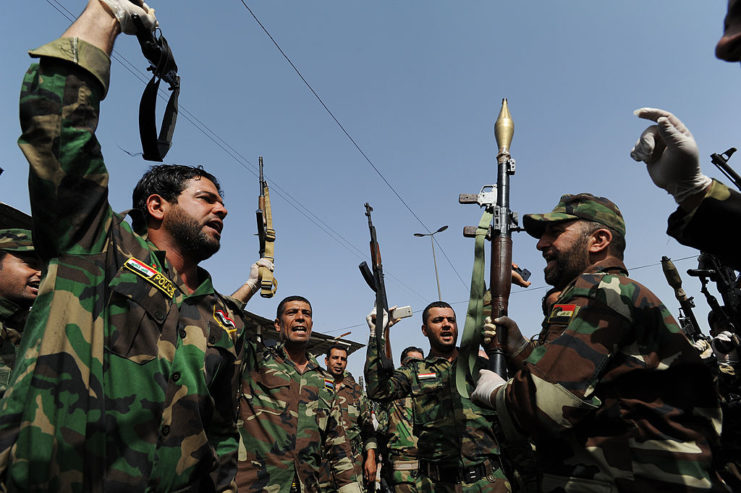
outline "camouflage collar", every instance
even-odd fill
[[[620,260],[613,257],[599,261],[591,265],[584,273],[603,273],[628,275],[628,271],[627,268],[621,260]]]
[[[3,297],[0,297],[0,320],[8,320],[12,318],[19,313],[27,311],[12,301]]]
[[[305,355],[308,361],[306,371],[314,370],[318,369],[324,372],[325,370],[319,364],[316,358],[312,353],[306,352]],[[294,362],[289,358],[287,353],[285,350],[285,346],[283,342],[278,342],[274,347],[275,351],[280,358],[294,366],[295,366]]]

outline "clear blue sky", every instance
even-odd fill
[[[208,2],[151,0],[174,52],[182,76],[181,115],[167,162],[203,165],[222,180],[228,211],[222,250],[206,263],[220,291],[230,292],[245,280],[258,248],[255,226],[257,156],[263,155],[272,192],[277,241],[276,277],[280,283],[276,299],[254,298],[247,309],[272,318],[279,298],[302,293],[313,302],[316,330],[338,334],[352,329],[351,339],[366,343],[365,317],[374,300],[358,271],[357,264],[368,257],[368,234],[363,202],[373,204],[391,304],[412,305],[416,314],[392,329],[396,357],[407,344],[429,347],[419,331],[421,309],[437,297],[429,240],[412,237],[413,233],[450,225],[439,238],[438,261],[443,298],[453,303],[463,326],[473,254],[473,240],[462,238],[462,227],[479,221],[478,207],[457,204],[458,193],[473,192],[496,179],[494,124],[502,97],[508,97],[516,128],[511,150],[518,169],[511,182],[511,205],[519,214],[550,211],[562,193],[590,192],[611,198],[622,208],[628,226],[626,261],[633,277],[652,288],[675,314],[678,306],[665,282],[658,262],[663,254],[676,259],[695,254],[665,235],[666,218],[674,207],[671,198],[651,184],[643,167],[632,162],[627,153],[645,125],[631,114],[636,107],[657,106],[676,112],[695,134],[705,163],[709,154],[740,144],[738,130],[741,76],[737,66],[714,60],[713,47],[721,31],[726,2],[675,0],[600,2],[582,0],[529,2],[408,0],[404,1],[253,1],[248,4],[361,148],[425,225],[421,224],[397,198],[319,104],[239,0]],[[18,149],[17,97],[29,50],[57,37],[69,23],[58,10],[82,11],[84,0],[23,0],[5,4],[0,26],[3,31],[0,121],[0,200],[28,212],[25,160]],[[111,91],[104,102],[98,135],[111,173],[111,202],[118,211],[130,208],[130,191],[148,164],[120,150],[138,151],[137,107],[144,84],[114,60]],[[514,235],[515,261],[533,271],[532,288],[514,288],[509,311],[527,335],[539,331],[544,262],[535,248],[535,240],[522,233]],[[120,36],[115,51],[142,72],[146,65],[134,38]],[[356,376],[362,373],[363,353],[350,357],[350,368]],[[699,296],[699,285],[686,277],[688,294]],[[695,266],[693,260],[678,262],[680,273]],[[218,136],[220,146],[202,132],[206,127]],[[186,120],[186,112],[203,122],[197,126]]]

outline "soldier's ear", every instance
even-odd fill
[[[426,325],[423,324],[421,327],[422,332],[425,337],[427,337],[428,336],[427,329]]]
[[[280,323],[279,319],[277,317],[274,321],[274,326],[277,332],[279,333],[281,332]]]
[[[153,194],[147,197],[146,203],[146,207],[148,215],[155,220],[162,221],[166,212],[169,208],[170,204],[159,194]]]
[[[591,253],[599,253],[607,250],[609,246],[612,242],[613,236],[609,229],[604,228],[600,228],[593,232],[590,236],[588,245],[588,251]]]

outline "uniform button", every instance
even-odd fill
[[[181,329],[179,333],[181,338],[184,339],[186,336],[186,331],[185,329]]]
[[[180,379],[180,375],[181,376],[179,372],[175,372],[172,376],[172,380],[176,382]]]
[[[170,426],[166,425],[162,427],[161,431],[162,435],[168,435],[170,431]]]
[[[208,338],[209,343],[214,344],[216,341],[216,337],[212,335]]]
[[[161,320],[163,317],[163,313],[160,311],[155,311],[154,315],[157,320]]]

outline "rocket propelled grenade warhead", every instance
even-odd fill
[[[505,156],[509,157],[509,151],[514,131],[514,122],[512,119],[509,111],[507,99],[505,97],[502,101],[502,106],[495,124],[495,137],[499,149],[497,157]]]

